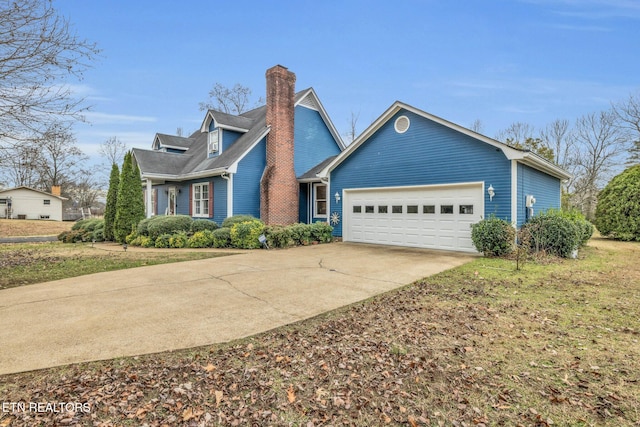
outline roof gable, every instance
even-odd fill
[[[27,190],[41,194],[50,197],[56,198],[62,200],[68,200],[68,198],[61,196],[55,195],[51,193],[36,189],[26,186],[18,186],[18,187],[2,189],[0,190],[0,194],[19,190]]]
[[[405,110],[427,119],[460,133],[495,147],[503,152],[507,159],[512,160],[517,160],[534,168],[561,179],[568,179],[572,176],[558,166],[551,163],[541,157],[530,151],[517,149],[509,146],[503,143],[421,110],[399,101],[396,101],[375,121],[364,131],[339,155],[317,175],[321,177],[328,177],[329,173],[345,160],[400,111]]]
[[[339,133],[336,129],[313,88],[309,88],[297,93],[294,100],[294,107],[299,106],[312,109],[319,112],[321,117],[342,152],[346,147]]]

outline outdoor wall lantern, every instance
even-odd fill
[[[336,203],[339,203],[341,199],[341,197],[339,193],[337,191],[334,196],[335,198]]]
[[[490,198],[490,201],[492,201],[492,200],[495,195],[495,191],[491,184],[487,190],[488,194]]]

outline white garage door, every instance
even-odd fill
[[[384,188],[344,190],[344,226],[343,236],[345,241],[460,251],[476,252],[472,244],[470,225],[482,219],[484,210],[483,183],[458,185]]]

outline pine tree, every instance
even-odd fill
[[[118,166],[114,163],[111,171],[104,215],[105,226],[104,227],[104,237],[106,241],[114,241],[114,224],[116,215],[118,190],[119,188],[120,174]]]
[[[131,152],[128,152],[125,156],[121,172],[116,207],[116,214],[114,224],[114,237],[117,242],[124,243],[127,235],[137,226],[138,222],[144,219],[144,208],[142,190],[139,172],[137,165],[134,165]]]

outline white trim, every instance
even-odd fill
[[[312,207],[313,209],[312,214],[312,218],[328,218],[328,212],[330,208],[330,196],[328,192],[329,189],[327,184],[321,182],[317,182],[312,184]],[[321,214],[317,212],[317,188],[321,186],[325,187],[325,200],[324,198],[325,206],[325,214]]]
[[[414,185],[406,186],[373,187],[355,188],[343,189],[340,209],[342,226],[342,236],[344,241],[352,241],[351,230],[349,224],[350,213],[348,210],[350,206],[350,199],[352,193],[375,192],[412,190],[425,190],[425,191],[442,189],[471,188],[479,191],[479,196],[478,200],[480,204],[479,208],[480,218],[484,220],[486,207],[484,194],[485,190],[485,184],[482,180],[469,182],[441,184]]]
[[[270,130],[270,127],[267,127],[256,139],[244,152],[232,165],[227,168],[230,173],[236,173],[238,165],[248,154],[263,138],[267,136]]]
[[[353,152],[393,117],[398,112],[403,109],[478,140],[500,149],[509,160],[520,160],[534,168],[545,172],[560,179],[568,179],[572,176],[559,167],[551,163],[539,156],[529,151],[524,151],[513,148],[499,141],[490,138],[431,114],[418,109],[402,102],[396,101],[353,142],[317,175],[324,178]]]
[[[153,209],[152,194],[153,188],[151,179],[147,179],[146,182],[146,211],[147,215],[146,216],[147,218],[151,218],[153,214]]]
[[[517,205],[518,197],[518,175],[517,168],[518,162],[515,160],[511,160],[511,222],[513,227],[517,229],[517,219],[518,203]]]
[[[201,133],[208,133],[210,124],[213,121],[215,128],[218,128],[245,133],[249,131],[249,129],[242,128],[228,125],[221,124],[216,121],[213,113],[209,110],[205,116],[200,129]],[[242,117],[241,115],[236,117]]]
[[[209,191],[210,186],[211,182],[205,181],[204,182],[191,183],[192,189],[192,197],[191,204],[192,202],[191,211],[192,217],[199,218],[208,218],[212,216],[212,212],[202,213],[202,204],[203,198],[196,199],[195,195],[196,195],[195,187],[200,185],[200,195],[202,196],[203,191],[202,188],[206,188],[208,196],[206,200],[206,207],[207,211],[209,210],[210,200],[212,196]],[[196,213],[196,200],[200,205],[201,211],[200,213]]]
[[[227,180],[227,217],[229,217],[233,216],[233,187],[234,189],[233,180],[234,174],[228,174],[226,179],[224,174],[223,178]]]
[[[394,129],[398,134],[402,134],[408,131],[410,127],[410,120],[406,115],[402,115],[397,118],[396,119],[394,123]],[[399,123],[401,120],[406,122],[406,128],[402,129],[399,128]]]

